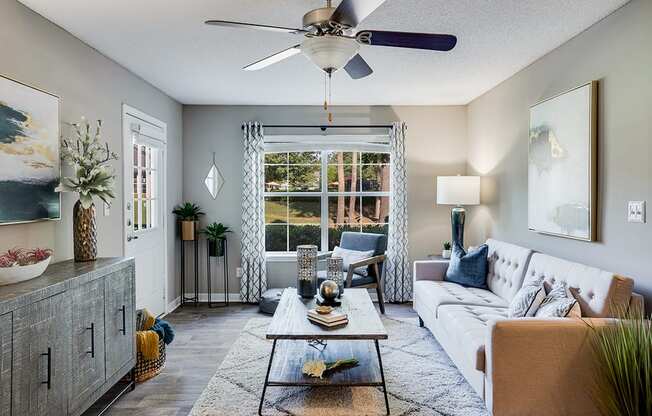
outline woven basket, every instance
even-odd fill
[[[134,370],[136,383],[140,383],[150,379],[158,375],[162,371],[165,366],[166,356],[166,349],[164,341],[161,338],[158,345],[159,349],[159,359],[150,360],[144,359],[142,353],[138,351],[136,365]]]

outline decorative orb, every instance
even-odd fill
[[[319,291],[321,296],[324,300],[331,301],[335,299],[339,294],[339,286],[334,281],[330,280],[326,280],[321,283]]]

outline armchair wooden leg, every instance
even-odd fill
[[[379,283],[376,287],[377,294],[379,305],[381,312],[381,314],[385,315],[385,311],[384,300],[381,286]]]

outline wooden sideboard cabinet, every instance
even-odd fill
[[[135,280],[133,259],[105,258],[94,262],[78,263],[67,261],[51,265],[42,276],[26,282],[0,287],[0,416],[39,416],[80,415],[132,369],[136,360],[135,337]]]

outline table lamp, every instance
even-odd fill
[[[437,176],[437,193],[436,202],[440,205],[456,205],[451,210],[452,238],[453,245],[456,243],[463,247],[463,239],[465,216],[465,210],[463,206],[468,205],[478,205],[480,202],[480,176]]]

